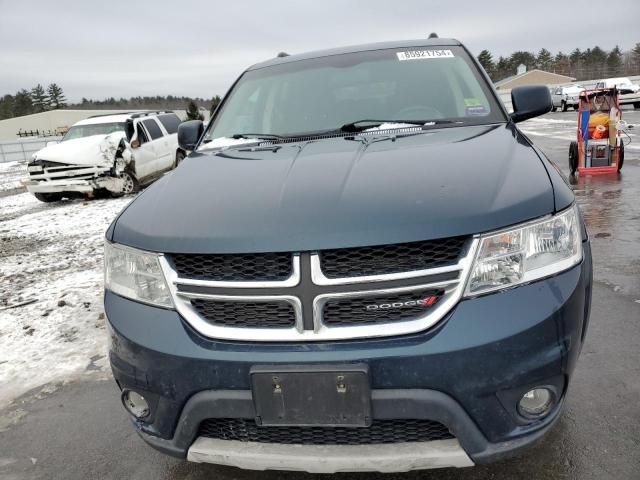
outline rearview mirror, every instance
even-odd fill
[[[204,130],[203,122],[199,120],[190,120],[180,124],[178,128],[178,143],[181,148],[188,151],[193,151],[195,148]]]
[[[513,88],[511,92],[511,98],[514,112],[511,115],[512,120],[516,123],[548,113],[553,107],[551,96],[547,87],[543,85],[533,85],[529,86],[522,86]]]

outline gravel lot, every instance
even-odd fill
[[[238,479],[317,478],[311,475],[277,472],[258,473],[184,462],[158,454],[137,438],[119,404],[116,388],[109,376],[106,358],[106,339],[101,301],[103,232],[113,218],[132,198],[43,204],[16,189],[23,165],[0,165],[0,479],[45,478],[77,479],[94,478]],[[593,248],[595,277],[592,324],[567,400],[565,415],[545,441],[520,458],[472,469],[417,472],[404,475],[339,475],[335,478],[434,479],[515,478],[640,479],[640,248],[640,112],[626,111],[623,116],[629,123],[638,125],[631,135],[622,175],[579,178],[573,186],[586,218]],[[554,113],[523,123],[522,130],[567,173],[568,142],[574,138],[576,113]]]

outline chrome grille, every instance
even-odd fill
[[[292,341],[328,341],[410,334],[426,330],[442,319],[460,299],[478,243],[478,238],[456,239],[437,241],[444,253],[438,254],[434,243],[408,244],[328,251],[334,260],[338,258],[370,258],[388,247],[389,257],[398,261],[402,267],[394,268],[392,262],[383,255],[374,260],[375,268],[359,268],[357,276],[328,277],[322,266],[324,251],[276,254],[222,255],[163,255],[160,259],[177,311],[193,328],[206,337],[230,340],[263,342]],[[419,252],[423,261],[410,270],[397,271],[408,268],[412,252]],[[434,297],[428,304],[418,303],[428,297]],[[261,267],[268,264],[268,275]],[[348,267],[343,270],[353,273],[355,269]],[[351,266],[365,260],[351,261]],[[241,261],[248,258],[247,266]]]

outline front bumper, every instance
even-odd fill
[[[55,174],[48,173],[35,175],[28,179],[21,181],[27,190],[32,193],[52,193],[67,192],[90,193],[95,190],[104,189],[114,192],[118,192],[122,191],[123,185],[123,178],[111,176],[108,173],[110,169],[98,167],[86,168],[77,171],[73,170]],[[81,175],[90,178],[59,178],[66,176],[75,176]]]
[[[152,446],[175,456],[253,468],[296,468],[297,463],[284,464],[276,444],[262,450],[269,453],[260,464],[253,464],[240,455],[222,462],[220,457],[233,451],[234,444],[197,440],[199,423],[206,418],[255,418],[251,394],[249,370],[255,365],[300,365],[336,363],[367,363],[371,374],[373,419],[421,418],[439,421],[450,429],[457,439],[447,446],[458,467],[466,464],[465,455],[474,463],[482,463],[510,456],[543,436],[559,417],[565,393],[587,330],[591,293],[591,257],[589,244],[585,241],[583,263],[553,277],[505,291],[461,301],[437,326],[423,333],[399,337],[348,341],[295,344],[272,344],[217,341],[200,337],[173,311],[149,307],[106,292],[105,305],[111,336],[110,361],[119,387],[142,391],[150,401],[152,413],[147,422],[133,420],[138,432]],[[560,401],[544,420],[529,422],[519,416],[512,400],[536,385],[553,385],[559,393]],[[424,461],[410,460],[412,453],[406,451],[405,462],[388,467],[399,470],[443,466],[432,459],[430,445],[424,445]],[[339,453],[334,463],[305,467],[316,471],[337,471],[343,468]],[[367,446],[351,452],[357,458],[367,459]],[[401,453],[401,444],[385,444],[385,451]]]
[[[619,97],[619,102],[621,105],[632,104],[640,103],[640,92],[634,92],[636,93],[631,93],[621,94]]]

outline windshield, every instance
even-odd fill
[[[97,135],[106,135],[114,132],[125,131],[125,123],[115,123],[105,123],[81,125],[72,126],[65,135],[62,140],[63,141]]]
[[[368,51],[309,59],[246,71],[233,88],[204,138],[205,142],[220,138],[254,134],[286,136],[294,136],[325,132],[365,120],[380,120],[402,122],[452,121],[456,124],[483,124],[505,121],[505,117],[497,104],[488,84],[462,48],[452,46]]]

